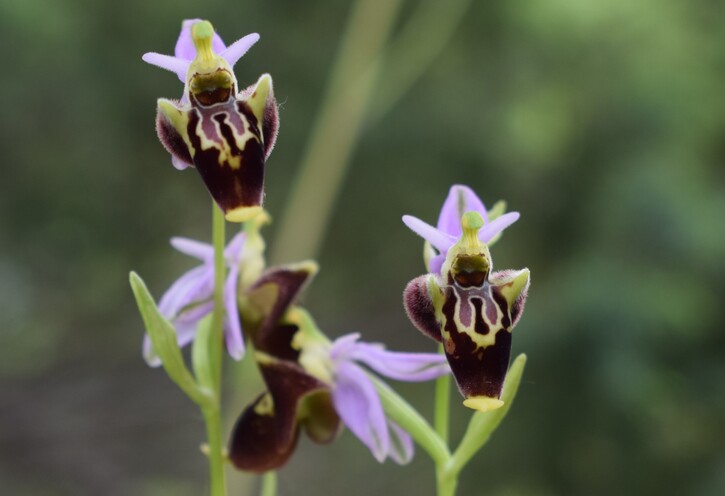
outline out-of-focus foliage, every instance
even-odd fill
[[[722,326],[725,291],[725,145],[725,39],[721,2],[704,0],[525,0],[517,2],[475,2],[446,51],[389,114],[367,130],[356,153],[319,260],[323,268],[305,301],[330,336],[356,331],[398,349],[431,349],[404,317],[399,294],[408,280],[422,272],[422,243],[403,226],[399,217],[407,212],[432,221],[451,183],[468,183],[488,203],[504,197],[523,217],[492,250],[496,268],[529,266],[533,280],[526,313],[515,333],[514,353],[526,351],[530,361],[516,403],[504,425],[462,476],[462,495],[655,494],[716,495],[725,492],[725,334]],[[267,208],[279,216],[324,89],[350,5],[338,1],[198,2],[4,0],[0,2],[0,45],[4,46],[0,122],[3,177],[0,186],[0,481],[2,493],[36,495],[195,495],[204,490],[205,465],[197,446],[205,434],[195,407],[172,386],[161,371],[148,369],[140,356],[142,329],[127,282],[131,267],[142,273],[157,296],[189,263],[166,245],[170,235],[209,238],[209,198],[194,171],[174,171],[154,132],[155,98],[180,96],[179,80],[140,62],[143,51],[171,52],[182,18],[208,17],[227,41],[256,30],[263,38],[237,66],[239,80],[251,84],[262,71],[272,73],[281,110],[281,135],[267,168]],[[305,444],[281,474],[280,494],[320,494],[349,494],[433,494],[432,465],[421,451],[411,467],[378,466],[362,445],[347,434],[331,448]],[[424,411],[430,412],[432,387],[400,386]],[[454,407],[453,435],[462,433],[468,412]]]

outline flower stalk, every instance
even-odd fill
[[[225,270],[224,257],[225,235],[225,224],[224,213],[216,204],[212,202],[212,237],[214,249],[214,291],[213,295],[214,307],[208,333],[200,332],[196,338],[207,342],[209,370],[214,401],[202,410],[206,427],[209,450],[210,478],[210,496],[226,496],[226,483],[224,471],[224,460],[220,408],[221,391],[223,326],[224,312],[224,292]],[[204,325],[203,321],[200,326]]]
[[[434,426],[436,432],[444,443],[448,444],[449,440],[449,423],[450,401],[450,387],[451,379],[450,375],[446,374],[437,379],[435,384],[435,405]],[[439,347],[439,353],[444,354],[442,343]]]

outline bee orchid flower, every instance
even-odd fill
[[[486,229],[486,222],[478,211],[465,212],[460,221],[461,235],[455,243],[446,249],[446,256],[440,272],[420,276],[409,283],[404,292],[404,306],[411,321],[421,332],[442,344],[459,390],[464,397],[464,405],[483,412],[501,407],[503,403],[500,398],[510,358],[513,328],[521,317],[528,290],[530,277],[528,269],[493,272],[492,260],[487,244],[482,241],[481,231]]]
[[[174,72],[186,82],[181,101],[159,98],[156,126],[159,139],[168,152],[176,168],[195,167],[213,198],[224,212],[227,220],[233,222],[244,222],[261,213],[264,189],[264,166],[276,140],[278,129],[278,113],[270,75],[263,74],[256,84],[240,91],[232,66],[257,39],[258,35],[249,35],[226,48],[208,21],[185,21],[174,57],[153,53],[145,54],[144,60]]]

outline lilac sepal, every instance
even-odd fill
[[[334,385],[332,392],[333,402],[342,420],[350,429],[371,451],[376,460],[382,462],[388,456],[398,463],[403,464],[411,460],[414,452],[412,440],[407,432],[385,417],[381,402],[373,384],[359,364],[364,364],[384,376],[399,380],[415,382],[433,379],[451,372],[444,355],[425,353],[403,353],[386,351],[381,345],[359,342],[360,334],[354,333],[340,337],[332,344],[330,355],[335,373]]]
[[[389,429],[390,439],[390,444],[389,455],[395,462],[401,465],[407,464],[412,460],[414,453],[414,444],[410,435],[397,424],[388,419],[387,421]]]
[[[175,57],[154,52],[147,52],[142,56],[142,60],[145,62],[158,67],[175,73],[183,83],[185,82],[187,73],[191,60],[186,60]]]
[[[477,211],[484,218],[484,225],[477,235],[482,242],[487,243],[503,230],[518,220],[521,215],[517,212],[509,212],[489,221],[487,210],[480,199],[469,187],[462,185],[453,185],[441,209],[436,228],[415,217],[408,215],[403,216],[403,221],[409,228],[429,242],[439,253],[430,260],[428,268],[430,272],[439,273],[448,251],[462,234],[461,223],[461,218],[466,211]]]
[[[211,245],[186,238],[174,237],[171,241],[172,246],[181,252],[200,260],[203,264],[186,272],[165,292],[159,303],[159,312],[175,326],[179,346],[183,347],[193,341],[199,321],[208,315],[213,311],[214,271],[213,249]],[[225,266],[229,269],[224,286],[224,302],[225,316],[223,324],[224,337],[228,353],[236,360],[240,360],[244,353],[244,344],[237,302],[237,291],[239,275],[239,265],[245,239],[244,234],[239,232],[228,244],[224,252]],[[153,352],[149,337],[145,336],[143,346],[143,355],[150,366],[157,366],[161,364],[158,358]]]
[[[174,53],[175,57],[183,60],[192,61],[196,56],[196,49],[193,42],[192,35],[192,26],[196,23],[202,21],[202,19],[197,18],[195,19],[187,19],[182,22],[182,28],[176,43]],[[215,31],[212,41],[212,47],[216,53],[221,53],[227,48],[220,36]]]
[[[183,170],[191,166],[193,165],[191,164],[187,163],[180,159],[175,156],[172,155],[172,165],[178,170]]]
[[[479,232],[478,237],[482,242],[487,243],[495,236],[520,218],[520,214],[517,212],[511,212],[504,214],[490,222],[487,222]]]
[[[175,73],[183,83],[186,83],[187,72],[190,64],[196,57],[196,51],[191,34],[191,30],[194,23],[201,21],[200,19],[183,20],[181,31],[175,47],[174,56],[166,55],[153,52],[147,52],[142,57],[143,61],[161,68]],[[251,33],[238,40],[227,47],[219,35],[215,32],[212,44],[214,51],[219,54],[233,67],[238,61],[260,38],[259,34]]]
[[[376,460],[382,463],[389,454],[390,440],[388,426],[381,401],[371,381],[360,367],[351,362],[345,362],[337,365],[335,383],[332,393],[333,404],[339,416],[351,431],[357,437],[369,448]]]
[[[402,219],[405,225],[429,242],[434,247],[441,252],[445,252],[457,242],[455,237],[437,229],[434,227],[417,218],[409,215],[404,215]]]
[[[357,343],[350,354],[350,358],[368,366],[380,374],[393,379],[408,382],[419,382],[431,380],[450,373],[449,365],[444,355],[435,353],[413,353],[391,352],[386,350],[380,345],[364,343]]]
[[[251,33],[238,40],[224,50],[219,52],[222,57],[233,67],[241,57],[245,55],[250,48],[260,39],[260,35],[256,33]]]
[[[437,229],[452,236],[456,239],[462,235],[461,220],[462,215],[467,211],[475,211],[481,213],[485,223],[488,223],[487,211],[483,203],[477,195],[468,187],[464,185],[455,185],[450,188],[449,193],[442,207],[437,224]]]

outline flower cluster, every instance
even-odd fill
[[[428,381],[451,372],[445,356],[435,353],[401,353],[388,351],[381,345],[362,342],[359,334],[348,334],[331,341],[320,332],[310,315],[298,303],[299,295],[317,271],[314,261],[264,268],[263,245],[258,229],[267,221],[262,207],[264,165],[277,137],[278,117],[270,77],[264,74],[255,85],[239,92],[233,65],[260,38],[253,33],[227,47],[206,20],[184,20],[174,56],[146,53],[143,60],[176,73],[185,85],[181,100],[158,100],[157,133],[177,169],[195,166],[210,193],[229,221],[245,223],[245,231],[234,236],[224,251],[225,268],[223,333],[228,353],[238,361],[243,355],[248,342],[267,389],[240,413],[229,442],[229,459],[241,470],[264,472],[280,467],[290,458],[302,429],[314,441],[325,444],[336,438],[343,424],[368,447],[378,462],[389,458],[405,464],[413,457],[413,442],[407,431],[386,416],[372,373],[403,381]],[[156,311],[175,332],[176,346],[182,347],[195,340],[205,317],[214,311],[214,247],[186,238],[172,238],[172,247],[203,262],[183,275],[163,295]],[[150,365],[161,365],[150,338],[144,339],[144,356]]]
[[[233,67],[260,37],[255,32],[226,47],[209,22],[197,19],[184,21],[173,56],[149,52],[142,60],[175,73],[185,85],[180,100],[158,99],[156,133],[177,169],[196,168],[213,200],[213,245],[185,238],[171,238],[173,248],[200,261],[200,265],[187,271],[165,291],[157,306],[139,275],[131,273],[131,283],[147,332],[143,344],[143,355],[150,366],[162,366],[172,380],[201,408],[207,428],[211,495],[224,496],[224,460],[241,470],[258,473],[276,470],[289,460],[303,431],[314,443],[331,443],[346,426],[370,451],[377,461],[410,462],[414,453],[414,440],[430,454],[436,466],[439,494],[454,495],[459,470],[485,442],[506,413],[516,392],[526,358],[520,355],[509,368],[513,329],[522,315],[530,281],[529,269],[494,271],[489,248],[520,215],[499,202],[489,211],[469,186],[453,185],[443,204],[435,227],[407,214],[402,222],[425,239],[424,257],[427,273],[410,281],[404,291],[404,308],[413,325],[439,344],[440,353],[411,353],[387,351],[382,344],[364,342],[358,332],[328,339],[299,299],[319,269],[314,260],[267,267],[261,228],[271,220],[263,207],[265,165],[277,138],[279,118],[270,75],[261,75],[255,84],[240,90]],[[235,423],[224,454],[220,414],[221,406],[223,345],[234,361],[246,356],[259,369],[261,393],[243,409]],[[382,381],[380,377],[400,381],[419,382],[437,379],[435,431],[421,415]],[[457,449],[448,447],[447,431],[449,384],[451,372],[467,407],[482,412],[501,409],[490,415],[474,414]],[[225,221],[242,223],[242,229],[225,245]],[[193,374],[181,349],[190,343]]]

